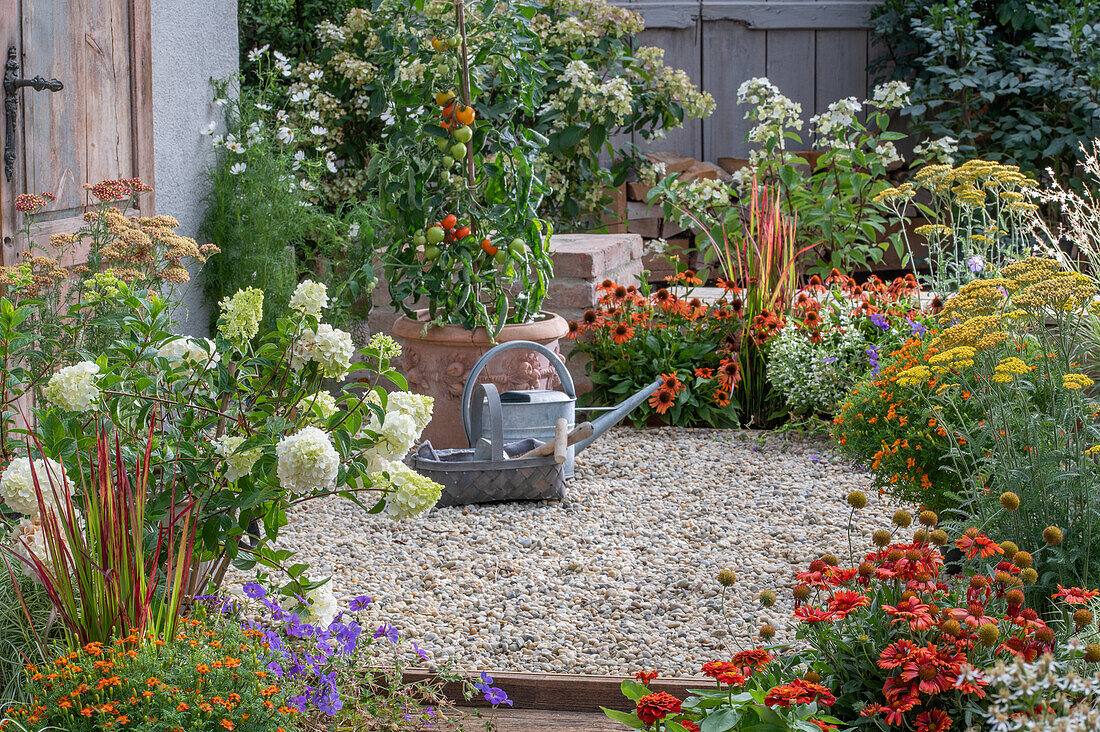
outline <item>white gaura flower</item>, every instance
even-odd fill
[[[11,461],[0,476],[0,501],[9,508],[25,516],[34,517],[39,516],[39,508],[34,480],[36,477],[46,505],[57,505],[57,499],[70,491],[71,487],[67,483],[64,469],[57,461],[47,458],[34,460],[33,476],[30,458],[22,457]]]
[[[215,441],[215,450],[218,456],[226,461],[225,476],[229,482],[234,482],[242,477],[250,475],[253,466],[262,454],[262,449],[258,447],[242,451],[238,449],[245,440],[245,436],[231,436],[227,435]]]
[[[412,518],[430,509],[439,501],[443,489],[441,485],[416,472],[400,461],[392,461],[384,466],[382,470],[369,476],[373,487],[386,491],[385,498],[385,514],[396,520]]]
[[[90,361],[85,361],[74,365],[63,368],[51,377],[43,393],[48,401],[67,411],[82,412],[89,410],[98,398],[100,391],[95,382],[95,376],[100,370],[98,365]]]
[[[326,285],[307,279],[299,284],[288,303],[290,308],[304,315],[309,315],[319,319],[322,309],[328,306],[329,302]]]
[[[338,474],[340,459],[327,433],[316,427],[308,426],[293,435],[282,438],[276,446],[277,464],[277,475],[281,486],[292,493],[306,493],[323,490],[335,480]]]
[[[247,168],[247,164],[242,162],[238,162],[230,166],[229,170],[230,174],[235,175],[239,175],[244,172]]]

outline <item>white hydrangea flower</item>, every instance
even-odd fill
[[[875,87],[873,91],[873,97],[870,103],[875,106],[885,110],[899,109],[909,104],[909,94],[911,90],[909,84],[903,81],[892,81]]]
[[[91,361],[84,361],[77,364],[63,368],[51,377],[43,393],[48,401],[67,411],[82,412],[89,410],[98,398],[100,391],[95,382],[95,376],[100,370],[98,365]]]
[[[304,596],[307,601],[308,610],[304,619],[311,624],[326,629],[333,621],[338,613],[338,604],[329,582],[322,586],[306,592]]]
[[[935,139],[927,139],[916,145],[914,149],[915,154],[920,155],[925,155],[939,163],[953,165],[955,161],[955,155],[958,149],[958,140],[950,136],[946,136]]]
[[[304,315],[309,315],[319,319],[322,309],[328,306],[329,302],[326,284],[318,283],[307,279],[298,285],[288,304],[290,308]]]
[[[15,528],[10,540],[10,548],[13,553],[27,561],[33,563],[33,557],[44,562],[48,562],[46,541],[42,530],[41,515],[35,515],[34,517],[23,517]]]
[[[391,360],[400,356],[402,352],[401,345],[389,335],[381,333],[375,333],[371,337],[368,343],[368,348],[378,351],[380,359]]]
[[[217,455],[226,461],[225,477],[230,483],[250,474],[255,462],[262,456],[262,449],[258,447],[242,451],[238,451],[239,446],[245,441],[246,437],[226,435],[215,441],[215,450]]]
[[[431,420],[434,407],[434,397],[403,391],[396,391],[388,393],[387,406],[389,412],[396,411],[411,416],[415,421],[418,434],[424,430]]]
[[[327,433],[313,426],[306,426],[293,435],[282,438],[276,446],[277,464],[277,475],[282,487],[293,493],[304,493],[324,489],[336,479],[340,463],[340,459]]]
[[[34,481],[35,476],[47,504],[57,504],[57,498],[70,491],[72,487],[67,485],[64,470],[60,463],[50,458],[34,460],[33,477],[30,458],[23,457],[12,460],[0,476],[0,499],[9,508],[25,516],[32,517],[38,516],[39,510]],[[59,496],[54,496],[55,491]]]
[[[892,141],[886,141],[877,145],[874,152],[881,160],[883,165],[889,166],[893,163],[901,160],[901,157]]]
[[[443,489],[441,485],[416,472],[400,461],[392,461],[384,465],[380,472],[372,474],[370,478],[374,486],[386,491],[385,514],[396,520],[415,517],[431,508],[439,501]]]
[[[173,365],[185,362],[202,365],[213,365],[219,362],[220,358],[214,342],[208,338],[201,339],[185,337],[177,337],[166,342],[157,350],[157,356],[166,359]]]
[[[387,410],[384,420],[380,420],[374,412],[370,411],[370,418],[365,427],[369,431],[379,434],[379,442],[366,452],[364,456],[371,472],[383,469],[383,465],[388,462],[402,459],[416,444],[431,419],[434,403],[434,398],[409,392],[390,392],[387,397]],[[381,403],[377,392],[370,392],[366,399],[376,404]]]
[[[337,406],[336,401],[332,394],[326,391],[320,391],[315,394],[314,398],[307,400],[313,405],[313,409],[318,412],[322,419],[326,420],[337,412]]]
[[[321,323],[316,330],[306,330],[293,346],[291,354],[291,369],[300,370],[308,361],[315,361],[320,365],[323,375],[330,378],[343,378],[348,372],[352,358],[355,352],[355,347],[350,334],[327,324]]]

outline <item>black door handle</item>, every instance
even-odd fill
[[[56,79],[46,79],[41,76],[36,76],[30,79],[20,78],[20,66],[16,47],[12,44],[9,48],[3,79],[5,130],[4,153],[4,173],[8,182],[12,179],[16,157],[15,142],[17,124],[18,100],[18,91],[26,86],[36,91],[48,90],[54,92],[63,90],[63,83]]]

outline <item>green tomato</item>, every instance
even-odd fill
[[[473,134],[472,130],[469,126],[463,125],[454,130],[453,134],[456,141],[460,143],[468,143],[472,138]]]
[[[458,48],[461,44],[461,36],[456,34],[451,36],[448,41],[449,45],[453,48]]]
[[[468,151],[467,146],[460,142],[450,146],[450,152],[453,157],[459,160],[465,159]]]
[[[436,143],[438,148],[441,152],[445,152],[449,146],[449,141],[445,138],[437,138]]]
[[[445,232],[441,227],[433,226],[427,230],[426,235],[427,241],[432,244],[438,244],[444,240],[445,236]]]
[[[425,235],[423,231],[419,231],[414,234],[413,239],[414,244],[418,246],[422,246],[426,244],[427,240]]]
[[[508,246],[509,251],[514,255],[521,256],[527,252],[527,244],[522,238],[514,238]]]
[[[507,260],[507,255],[505,249],[498,249],[494,257],[494,261],[499,265],[503,265]]]
[[[449,155],[445,155],[442,160],[443,160],[443,164],[447,169],[453,166],[455,162],[455,158]]]
[[[441,251],[439,247],[434,245],[427,245],[424,249],[424,256],[426,261],[430,261],[434,260],[439,257]]]

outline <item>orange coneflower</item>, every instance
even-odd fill
[[[635,332],[633,328],[624,323],[620,323],[614,328],[612,336],[613,341],[617,344],[622,344],[630,340],[633,336]]]
[[[822,318],[816,310],[810,310],[806,315],[803,322],[806,327],[812,329],[816,329],[820,327],[822,323]]]
[[[672,391],[662,388],[656,391],[649,399],[650,406],[659,414],[663,414],[675,404],[675,395]]]
[[[675,372],[670,373],[664,373],[659,376],[663,379],[663,383],[660,388],[669,390],[676,394],[684,387],[682,383]]]
[[[605,279],[600,284],[597,289],[604,291],[611,291],[616,287],[616,283],[610,279]]]
[[[730,303],[730,310],[736,315],[740,316],[743,312],[744,308],[744,304],[741,298],[734,298]]]
[[[708,379],[713,378],[714,372],[713,368],[706,368],[700,367],[695,369],[694,373],[697,378]]]
[[[741,376],[739,363],[733,359],[727,358],[721,360],[719,365],[718,374],[719,381],[724,391],[731,392],[736,387],[740,380]]]
[[[819,275],[811,275],[807,288],[811,292],[820,294],[825,292],[826,290]]]
[[[699,298],[693,298],[688,304],[688,308],[686,312],[687,317],[692,320],[696,320],[706,314],[707,310],[706,306],[702,302]]]
[[[612,289],[613,299],[620,301],[625,300],[628,294],[628,291],[626,287],[621,285],[617,285]]]
[[[722,278],[717,279],[717,286],[721,288],[726,292],[731,292],[736,293],[740,292],[740,289],[733,281]]]
[[[567,337],[571,338],[575,338],[581,333],[581,328],[579,324],[575,321],[568,321],[568,332]]]
[[[585,326],[593,326],[597,324],[600,320],[599,316],[595,311],[591,310],[587,310],[584,314],[582,319]]]
[[[730,396],[730,392],[720,387],[715,390],[713,397],[715,404],[721,407],[729,406],[731,402]]]

